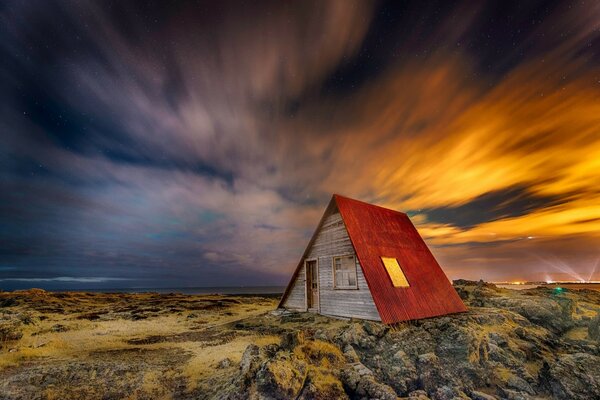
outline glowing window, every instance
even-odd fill
[[[408,287],[410,286],[396,258],[384,257],[380,257],[390,277],[394,287]]]
[[[354,256],[342,256],[338,257],[334,257],[333,260],[334,284],[334,288],[339,289],[357,289],[357,279],[356,264]]]

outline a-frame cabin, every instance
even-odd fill
[[[358,318],[393,323],[466,311],[465,306],[421,237],[406,214],[334,194],[296,269],[278,306],[289,310],[313,312],[332,316]]]

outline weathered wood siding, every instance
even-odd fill
[[[335,256],[355,254],[352,244],[340,215],[337,210],[325,218],[323,225],[317,235],[312,247],[308,252],[307,259],[318,259],[319,290],[320,306],[319,313],[327,315],[359,318],[379,321],[380,317],[367,284],[362,270],[355,255],[356,262],[358,289],[334,289],[333,280],[333,257]],[[289,296],[291,299],[296,286],[301,286],[304,291],[304,272],[302,271],[299,275]],[[301,295],[304,302],[304,295],[302,291]]]
[[[285,300],[283,307],[288,309],[295,310],[306,310],[306,303],[305,280],[305,267],[306,266],[302,265],[289,293],[287,298]]]

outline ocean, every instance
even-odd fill
[[[216,294],[239,295],[254,295],[258,294],[271,295],[278,295],[283,294],[286,286],[249,286],[245,287],[184,287],[162,288],[125,288],[79,289],[75,290],[71,289],[53,289],[48,291],[57,292],[66,291],[89,292],[114,293],[143,293],[152,292],[164,294],[170,293],[193,294]]]
[[[600,283],[577,283],[566,282],[562,283],[542,284],[496,284],[496,286],[503,288],[517,290],[521,290],[530,289],[538,287],[546,287],[553,288],[560,287],[564,289],[571,290],[578,290],[582,289],[595,290],[600,291]]]

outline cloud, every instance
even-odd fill
[[[557,7],[542,19],[533,5],[499,30],[515,32],[514,43],[495,41],[486,6],[446,5],[443,13],[425,13],[421,4],[399,7],[347,1],[253,4],[215,3],[199,9],[191,5],[161,6],[118,4],[111,8],[99,4],[60,1],[13,5],[1,16],[8,35],[0,41],[2,85],[0,180],[0,261],[15,268],[0,270],[2,279],[53,279],[57,276],[105,276],[173,284],[219,285],[285,283],[333,191],[409,212],[451,276],[488,277],[510,276],[526,265],[545,273],[538,258],[521,256],[521,251],[555,252],[583,272],[593,257],[582,245],[599,248],[600,194],[595,184],[600,173],[600,88],[597,52],[598,6]],[[563,240],[586,254],[579,256],[560,244]]]
[[[513,203],[507,206],[511,213],[525,213],[496,220],[477,222],[484,214],[470,216],[472,228],[421,222],[419,228],[436,243],[460,243],[472,241],[498,241],[533,235],[559,238],[564,235],[585,234],[599,239],[600,195],[595,183],[600,173],[600,100],[599,68],[587,50],[597,35],[599,9],[594,7],[588,11],[597,18],[581,15],[582,10],[571,11],[563,18],[554,16],[544,23],[558,23],[570,31],[561,35],[557,47],[547,48],[522,62],[493,82],[488,78],[474,79],[477,74],[463,53],[448,52],[443,45],[423,60],[399,62],[396,68],[346,101],[340,117],[351,115],[351,124],[339,124],[331,170],[320,185],[320,189],[335,188],[351,195],[376,200],[391,207],[415,212],[435,208],[450,215],[460,206],[473,209],[475,200],[489,194],[521,187],[530,199],[547,199],[545,204],[539,200],[534,208],[518,210]],[[544,24],[532,35],[531,42],[548,29]],[[490,209],[500,204],[489,204]]]

